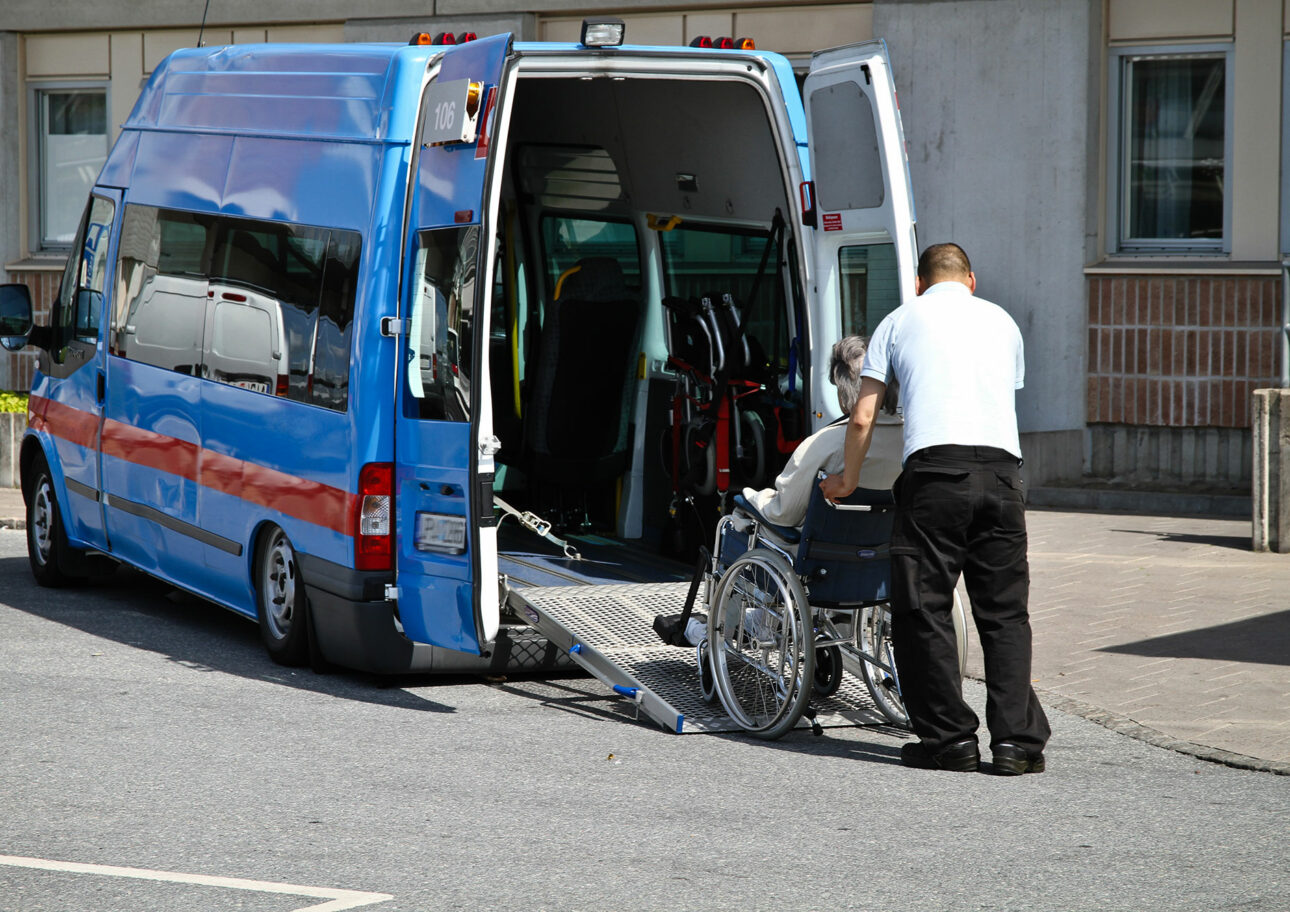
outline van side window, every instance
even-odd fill
[[[208,289],[204,265],[210,220],[192,214],[167,211],[145,206],[127,205],[119,245],[118,285],[111,336],[113,354],[183,374],[199,376]]]
[[[329,238],[323,270],[322,293],[317,320],[310,397],[308,401],[341,411],[347,408],[352,327],[356,294],[360,247],[360,236],[355,232],[332,231]]]
[[[350,358],[350,332],[356,297],[355,273],[362,240],[356,232],[168,210],[130,204],[122,228],[117,306],[112,329],[113,353],[137,361],[258,392],[344,411],[347,407]]]
[[[89,203],[60,284],[54,321],[56,336],[54,347],[59,362],[63,361],[63,351],[69,342],[75,341],[97,346],[103,304],[109,240],[116,206],[109,200],[93,195]]]
[[[416,277],[409,314],[405,414],[414,418],[469,421],[473,356],[473,324],[475,312],[480,228],[475,226],[424,231],[419,234],[416,258]]]

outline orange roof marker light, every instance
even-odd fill
[[[418,32],[409,40],[409,45],[457,45],[476,40],[478,36],[475,32],[463,32],[456,35],[446,32],[442,32],[432,37],[429,32]]]
[[[623,44],[625,36],[625,25],[622,19],[613,17],[592,19],[583,19],[580,38],[581,45],[585,47],[617,47]]]
[[[732,38],[727,36],[714,38],[707,36],[697,36],[691,41],[689,46],[693,48],[716,49],[755,50],[756,46],[752,38]]]

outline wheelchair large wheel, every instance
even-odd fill
[[[908,728],[908,717],[902,700],[891,641],[891,621],[890,608],[887,602],[863,607],[858,614],[858,642],[863,655],[860,664],[863,678],[870,695],[879,711],[895,726]]]
[[[815,656],[811,610],[801,583],[784,557],[766,550],[752,550],[734,560],[718,582],[709,614],[709,653],[718,696],[727,713],[742,728],[759,738],[778,739],[797,724],[811,697]]]
[[[889,604],[865,606],[860,612],[858,622],[860,626],[858,640],[861,650],[876,661],[861,659],[861,671],[870,695],[880,712],[895,726],[908,727],[908,716],[903,705],[890,634],[891,621]],[[957,591],[953,595],[952,612],[959,663],[960,678],[966,673],[967,653],[967,625],[965,609]]]

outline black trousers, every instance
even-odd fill
[[[911,454],[895,486],[897,510],[892,540],[892,641],[904,701],[914,732],[932,752],[976,734],[980,720],[962,697],[952,613],[953,589],[963,574],[984,656],[987,691],[986,719],[992,747],[1005,740],[1032,751],[1042,750],[1050,734],[1048,721],[1031,685],[1031,632],[1028,613],[1029,570],[1023,496],[1018,459],[1000,448],[938,445]]]

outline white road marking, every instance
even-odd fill
[[[169,872],[145,869],[56,861],[16,856],[0,855],[0,865],[5,865],[58,872],[130,878],[151,881],[217,887],[269,893],[297,895],[329,901],[298,909],[292,912],[340,912],[393,899],[393,895],[338,889],[258,881],[238,878]]]

